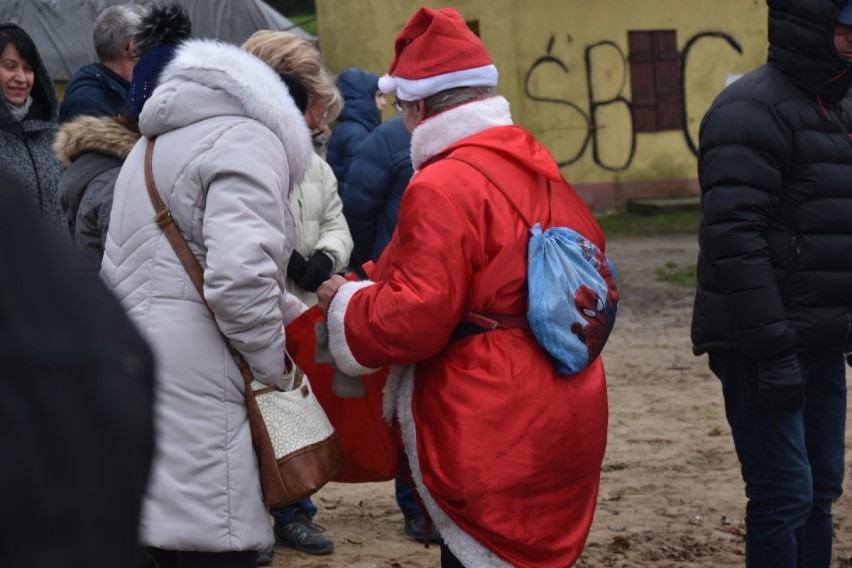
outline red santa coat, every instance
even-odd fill
[[[591,213],[564,179],[550,153],[526,131],[511,124],[507,102],[501,96],[451,109],[421,124],[414,132],[412,152],[417,172],[403,197],[396,232],[372,274],[373,281],[344,284],[332,301],[328,316],[332,352],[343,371],[353,374],[397,364],[387,388],[386,401],[395,404],[414,476],[425,504],[453,553],[467,566],[570,566],[582,551],[592,521],[606,440],[607,408],[604,367],[599,357],[582,373],[562,378],[528,329],[500,329],[453,341],[449,337],[466,312],[525,314],[527,301],[526,258],[529,231],[505,198],[481,173],[451,156],[475,163],[496,178],[532,221],[573,228],[604,250],[604,236]],[[551,221],[546,188],[539,175],[554,182]]]

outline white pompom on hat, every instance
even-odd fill
[[[496,87],[498,80],[498,72],[482,41],[469,29],[460,13],[454,8],[435,9],[421,8],[410,19],[397,36],[395,43],[395,54],[387,74],[379,79],[379,89],[385,94],[396,93],[399,99],[409,101],[420,100],[445,90],[460,87]]]

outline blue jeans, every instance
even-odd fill
[[[276,524],[282,526],[292,522],[297,511],[302,512],[310,522],[316,514],[317,510],[310,497],[296,503],[285,507],[271,508],[269,511],[274,519]],[[395,479],[396,487],[396,497],[397,503],[406,519],[422,514],[413,492],[413,488],[403,480],[401,474]]]
[[[276,525],[282,526],[288,524],[293,521],[296,513],[301,511],[310,522],[316,514],[317,510],[310,497],[304,499],[288,506],[272,508],[269,511],[274,520]]]
[[[415,497],[413,487],[404,479],[401,473],[395,479],[395,494],[397,503],[406,520],[407,519],[422,515],[422,511]]]
[[[754,568],[829,568],[832,548],[832,501],[841,496],[844,471],[845,427],[847,397],[844,356],[836,352],[805,352],[799,354],[806,380],[806,402],[803,411],[792,414],[783,409],[770,408],[758,400],[757,367],[753,361],[734,351],[720,351],[709,354],[710,368],[722,381],[726,412],[746,487],[746,567]]]

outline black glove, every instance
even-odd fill
[[[782,357],[758,363],[758,383],[760,400],[769,406],[787,410],[791,413],[799,412],[803,407],[805,400],[805,385],[804,378],[798,357],[795,353]]]
[[[307,291],[316,292],[322,283],[329,279],[333,263],[331,258],[322,252],[315,252],[307,262],[306,268],[303,276],[298,281],[300,286]]]
[[[297,284],[304,277],[307,267],[307,260],[294,249],[288,263],[287,272],[288,277],[293,279]]]

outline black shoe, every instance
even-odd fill
[[[291,522],[284,525],[275,524],[274,529],[277,544],[293,548],[302,552],[313,555],[326,555],[332,553],[334,549],[334,544],[322,534],[323,528],[314,524],[301,512],[297,512]]]
[[[423,543],[424,539],[425,515],[418,515],[405,519],[404,528],[404,533],[414,540]],[[427,539],[430,544],[442,544],[443,540],[435,525],[431,524],[429,533]]]
[[[266,566],[271,565],[274,554],[274,548],[270,547],[270,548],[262,550],[257,553],[256,566]]]

